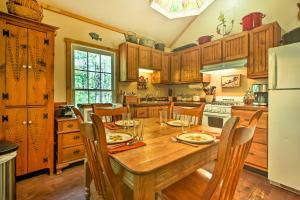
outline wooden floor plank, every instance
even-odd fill
[[[36,176],[17,182],[17,200],[84,200],[84,174],[83,165],[78,165],[80,166],[75,166],[65,169],[61,175],[54,175],[50,176],[46,174]],[[236,192],[236,199],[243,200],[300,200],[300,196],[277,187],[270,185],[266,177],[245,170],[242,175]]]

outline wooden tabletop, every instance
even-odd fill
[[[189,146],[185,144],[178,143],[171,141],[171,136],[175,136],[181,132],[181,127],[164,126],[160,126],[159,119],[153,118],[144,119],[144,141],[147,145],[145,146],[111,155],[112,158],[129,171],[134,174],[146,174],[152,171],[165,166],[180,159],[184,157],[198,152],[213,145],[217,145],[217,142],[205,145],[199,145],[199,147],[195,147]],[[220,133],[222,129],[213,128],[205,126],[192,126],[190,130],[203,130],[210,131],[216,133]]]

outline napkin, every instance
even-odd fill
[[[125,145],[114,148],[108,149],[108,151],[110,154],[114,154],[120,152],[121,152],[132,149],[138,148],[147,145],[143,142],[137,142],[131,145]]]
[[[107,122],[109,123],[104,123],[104,127],[111,130],[117,130],[122,129],[122,127],[118,126],[113,122]]]

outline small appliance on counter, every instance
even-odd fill
[[[268,84],[253,84],[252,87],[252,91],[254,95],[254,100],[253,105],[258,106],[267,106],[268,104]]]
[[[200,102],[200,98],[201,100],[200,95],[196,94],[194,96],[193,94],[192,100],[195,102]]]
[[[64,117],[68,118],[69,117],[73,117],[75,115],[72,108],[75,106],[72,105],[61,105],[63,106],[59,106],[58,111],[58,117]]]

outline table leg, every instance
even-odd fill
[[[85,158],[84,165],[84,170],[85,176],[84,174],[85,180],[85,199],[88,200],[90,199],[90,186],[92,179],[89,166],[88,163],[88,162]]]
[[[149,175],[135,175],[133,181],[134,189],[133,187],[134,196],[134,200],[155,200],[155,189],[154,184],[155,180],[152,174]]]

